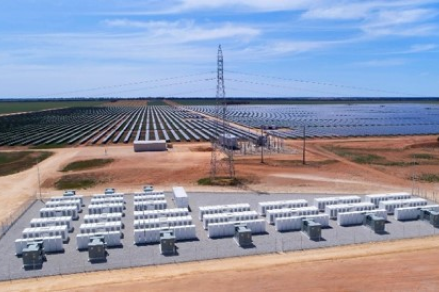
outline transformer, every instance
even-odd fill
[[[372,229],[375,233],[384,233],[385,229],[385,224],[386,220],[382,217],[377,216],[374,214],[366,214],[364,218],[363,224],[366,226],[367,226]]]
[[[172,255],[176,253],[175,240],[176,240],[175,236],[171,230],[165,230],[160,232],[160,250],[161,254],[166,255]]]
[[[321,224],[315,222],[311,220],[304,219],[302,220],[301,231],[303,232],[312,240],[320,240],[321,238]]]
[[[23,265],[25,269],[28,268],[36,268],[41,267],[46,259],[43,248],[43,242],[41,241],[36,241],[34,242],[30,242],[28,243],[26,248],[24,248],[22,253]]]
[[[251,246],[253,245],[252,236],[252,231],[245,225],[236,225],[235,228],[235,232],[234,239],[237,244],[242,247]]]
[[[102,236],[96,236],[90,237],[90,241],[88,245],[89,261],[92,262],[102,261],[106,261],[107,256],[108,254],[106,249],[106,245],[105,241],[104,236],[100,235]]]
[[[420,209],[420,219],[423,220],[429,221],[431,225],[432,225],[435,227],[439,227],[439,212],[433,211],[429,209]]]

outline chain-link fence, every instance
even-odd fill
[[[7,218],[1,221],[0,222],[0,239],[6,234],[17,220],[37,201],[36,196],[33,196],[28,199],[17,209],[13,212],[11,212]]]

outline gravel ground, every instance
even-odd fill
[[[242,248],[237,245],[232,238],[209,239],[198,218],[198,206],[243,203],[249,203],[253,210],[257,210],[258,202],[266,201],[292,199],[307,199],[311,205],[314,198],[323,195],[297,194],[275,194],[265,195],[261,194],[203,193],[189,193],[189,199],[194,223],[197,227],[197,240],[182,242],[177,242],[177,254],[173,256],[164,256],[160,254],[158,244],[139,246],[133,245],[133,196],[125,195],[126,203],[125,217],[123,217],[124,229],[123,247],[109,249],[107,262],[93,264],[88,262],[88,251],[76,251],[76,235],[87,211],[85,206],[78,221],[73,221],[74,232],[70,234],[70,242],[64,245],[65,253],[47,255],[47,260],[43,265],[42,269],[32,270],[23,270],[22,259],[15,256],[14,240],[20,238],[23,229],[30,226],[30,220],[39,216],[39,210],[45,205],[41,202],[37,202],[24,214],[0,241],[0,253],[1,257],[0,274],[0,280],[4,280],[65,274],[162,264],[261,254],[344,245],[377,241],[384,241],[407,238],[436,235],[439,231],[426,222],[418,221],[399,222],[394,220],[393,216],[389,216],[386,226],[387,234],[379,235],[363,226],[339,227],[334,219],[330,221],[330,227],[322,230],[322,241],[317,242],[309,240],[307,236],[299,231],[281,233],[276,231],[274,226],[267,225],[267,234],[253,236],[254,248]],[[171,199],[171,194],[167,193],[168,208],[174,208],[174,204]],[[86,197],[84,203],[88,205],[90,198]]]

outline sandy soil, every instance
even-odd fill
[[[179,291],[328,291],[363,291],[367,290],[390,291],[439,291],[439,238],[422,239],[317,250],[295,253],[210,261],[135,269],[0,283],[0,291],[47,290],[103,291],[109,289],[119,291],[144,290],[147,286],[148,291],[163,291],[174,290],[177,286]],[[372,165],[359,165],[336,155],[323,146],[338,145],[348,148],[370,149],[371,153],[385,154],[394,149],[391,159],[410,159],[410,154],[419,151],[436,155],[435,148],[417,148],[412,146],[435,141],[436,137],[427,137],[309,140],[307,148],[307,165],[299,163],[302,157],[300,141],[290,141],[289,146],[297,150],[294,154],[266,155],[264,164],[260,163],[259,156],[236,158],[236,171],[238,176],[246,178],[251,182],[243,187],[216,188],[200,186],[196,183],[199,178],[208,176],[210,156],[207,143],[191,144],[173,144],[175,148],[166,153],[134,153],[131,146],[117,146],[107,147],[107,156],[104,147],[79,147],[53,150],[56,154],[39,164],[40,177],[43,184],[42,191],[44,196],[59,194],[53,187],[53,183],[64,174],[57,171],[70,162],[85,159],[112,157],[115,162],[103,168],[79,172],[110,179],[107,183],[81,193],[86,194],[102,192],[103,188],[111,186],[123,191],[137,191],[146,183],[153,183],[157,189],[170,190],[172,186],[181,185],[190,191],[235,191],[326,193],[350,194],[355,193],[380,193],[390,191],[411,191],[411,181],[406,178],[407,167],[380,167]],[[0,219],[7,219],[25,200],[38,194],[38,169],[35,167],[24,172],[0,178]],[[437,184],[420,184],[424,188],[434,191]],[[437,166],[426,165],[426,171],[438,170]],[[424,166],[419,164],[418,169],[424,172]]]

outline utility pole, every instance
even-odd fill
[[[307,164],[306,163],[305,157],[306,149],[306,126],[303,126],[303,165]]]
[[[261,146],[260,144],[261,150],[261,162],[263,165],[264,161],[264,149],[263,151],[264,145],[264,139],[263,130],[263,126],[261,126]]]
[[[41,185],[40,173],[39,166],[39,160],[38,158],[36,159],[37,165],[37,173],[38,177],[39,193],[39,199],[42,200]]]

